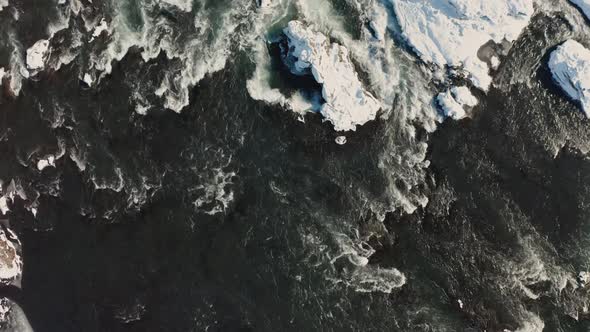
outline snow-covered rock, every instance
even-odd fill
[[[3,8],[8,6],[8,0],[0,0],[0,10],[1,12]]]
[[[331,43],[325,35],[314,31],[299,21],[291,21],[283,31],[288,38],[289,51],[284,60],[294,75],[313,75],[314,79],[322,85],[322,93],[325,103],[321,105],[320,113],[333,124],[336,131],[355,130],[357,125],[361,125],[375,118],[381,107],[380,102],[369,93],[363,86],[357,74],[346,47],[335,43]]]
[[[460,87],[454,87],[449,90],[438,95],[437,100],[439,104],[443,111],[445,117],[449,117],[453,119],[458,120],[466,117],[465,107],[472,107],[477,106],[478,102],[477,98],[473,95],[467,87],[463,86]]]
[[[336,136],[335,142],[336,144],[341,145],[345,145],[347,142],[347,137],[345,136],[338,136],[337,138]]]
[[[570,0],[573,4],[580,8],[587,18],[590,19],[590,0]]]
[[[393,7],[404,38],[424,62],[434,64],[442,68],[446,66],[463,68],[474,85],[483,90],[487,90],[491,82],[488,65],[479,59],[477,54],[479,49],[490,40],[500,43],[504,40],[514,41],[528,24],[534,11],[532,0],[389,0]]]
[[[48,54],[49,48],[49,40],[39,40],[31,47],[26,51],[26,64],[29,69],[34,70],[42,70],[45,65],[45,61]]]
[[[551,53],[549,61],[549,65],[554,81],[566,92],[568,96],[577,101],[581,104],[582,111],[590,118],[590,50],[586,49],[583,45],[573,40],[568,40]]]
[[[3,79],[6,74],[5,69],[2,67],[0,67],[0,87],[2,84]]]

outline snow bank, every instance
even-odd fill
[[[580,8],[587,18],[590,20],[590,0],[570,0],[573,4]]]
[[[359,79],[346,47],[330,42],[325,35],[318,33],[307,27],[300,21],[291,21],[283,31],[288,38],[289,51],[284,60],[294,75],[312,75],[318,83],[322,84],[322,93],[325,103],[321,106],[320,113],[333,124],[335,130],[340,131],[355,130],[357,125],[361,125],[375,118],[381,107],[380,102],[364,89]]]
[[[475,86],[486,91],[491,83],[487,64],[481,61],[477,55],[479,48],[489,41],[501,42],[505,39],[509,41],[514,41],[528,24],[534,11],[533,0],[389,0],[393,7],[404,38],[423,61],[442,67],[448,66],[461,67],[468,73],[469,78]]]
[[[554,80],[563,90],[567,95],[581,104],[582,111],[590,118],[590,51],[574,40],[568,40],[551,53],[549,65]]]
[[[472,94],[468,88],[464,86],[459,87],[453,87],[449,91],[438,94],[437,100],[439,104],[443,111],[444,117],[449,117],[453,119],[458,120],[466,117],[465,107],[473,107],[477,105],[478,101],[476,97],[472,95]]]

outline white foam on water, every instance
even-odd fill
[[[4,230],[0,230],[0,282],[6,284],[10,284],[22,275],[22,260],[13,241],[16,241],[20,247],[20,243],[13,232],[10,232],[10,239],[8,238],[6,233]]]
[[[14,95],[18,96],[22,87],[22,80],[30,77],[30,75],[27,69],[23,59],[20,51],[22,48],[20,44],[14,35],[10,35],[10,41],[13,49],[10,55],[8,76],[10,80],[9,88]]]
[[[8,197],[6,196],[0,196],[0,213],[1,211],[2,215],[6,215],[10,210],[8,204]]]
[[[0,298],[0,321],[7,330],[14,332],[34,332],[22,308],[18,304],[11,300],[7,298]]]
[[[234,193],[232,189],[233,181],[237,174],[235,172],[225,171],[221,168],[212,169],[214,175],[204,180],[204,183],[198,185],[191,189],[191,191],[197,193],[198,197],[193,204],[198,210],[209,215],[215,215],[227,211],[234,199]]]
[[[513,332],[543,332],[545,328],[545,324],[538,315],[535,314],[530,312],[526,312],[526,317],[522,319],[521,325],[518,329]]]
[[[190,12],[192,9],[193,0],[159,0],[160,3],[175,7],[181,10],[186,12]]]
[[[112,62],[121,60],[132,46],[143,49],[142,56],[145,62],[155,58],[162,52],[170,59],[180,61],[180,67],[167,71],[154,93],[163,99],[165,107],[178,113],[189,104],[189,88],[197,84],[208,74],[216,72],[224,68],[231,53],[230,48],[247,44],[256,37],[255,33],[257,21],[253,19],[255,4],[251,1],[239,0],[229,2],[221,9],[204,5],[200,0],[193,5],[200,7],[195,13],[193,32],[180,31],[179,27],[171,25],[160,15],[153,17],[148,14],[157,11],[158,6],[172,5],[184,12],[190,9],[192,1],[166,1],[166,4],[158,3],[145,3],[138,10],[143,23],[139,28],[131,25],[123,14],[124,8],[117,10],[110,24],[111,38],[105,50],[90,56],[88,70],[94,70],[100,73],[99,79],[112,71]],[[252,30],[247,33],[238,31],[238,27],[253,26]]]
[[[109,190],[115,192],[122,192],[125,187],[125,180],[122,171],[120,167],[114,166],[114,177],[110,176],[100,177],[95,174],[90,175],[91,180],[94,184],[95,190]]]

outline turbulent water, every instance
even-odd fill
[[[265,7],[252,0],[11,0],[0,2],[0,120],[0,194],[13,191],[3,229],[12,230],[20,240],[23,271],[20,282],[1,288],[0,296],[11,308],[6,317],[0,312],[2,329],[13,331],[590,331],[589,293],[579,273],[590,270],[590,146],[588,118],[553,83],[547,65],[548,52],[570,37],[590,46],[590,27],[578,9],[561,0],[537,1],[531,23],[503,56],[501,66],[493,71],[494,82],[488,93],[478,92],[479,103],[470,119],[442,121],[433,97],[452,81],[418,59],[401,36],[390,1],[366,0],[278,0]],[[294,19],[310,24],[333,42],[347,47],[360,79],[383,106],[378,118],[346,134],[346,145],[335,144],[339,133],[317,113],[301,111],[310,104],[296,92],[318,89],[309,79],[295,77],[281,64],[279,46],[285,26]],[[43,69],[27,69],[27,51],[40,40],[49,40]],[[375,20],[387,21],[387,35],[376,38]]]

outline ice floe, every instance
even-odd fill
[[[491,40],[497,43],[505,41],[514,41],[528,24],[534,11],[533,0],[390,0],[393,7],[404,38],[424,62],[434,64],[442,68],[446,66],[461,68],[467,72],[467,76],[475,86],[483,90],[487,90],[492,82],[487,64],[478,58],[478,50],[485,44]]]
[[[300,21],[290,21],[284,31],[287,37],[289,49],[285,61],[294,75],[312,75],[317,82],[322,85],[322,93],[325,103],[321,106],[320,113],[333,124],[336,131],[355,130],[357,125],[362,125],[376,117],[377,113],[382,107],[380,102],[369,92],[363,86],[352,62],[347,48],[336,43],[331,43],[326,36],[313,30]]]
[[[590,50],[586,49],[583,45],[573,40],[568,40],[553,51],[550,56],[549,62],[549,66],[554,80],[563,90],[570,97],[581,104],[582,111],[590,118]]]

